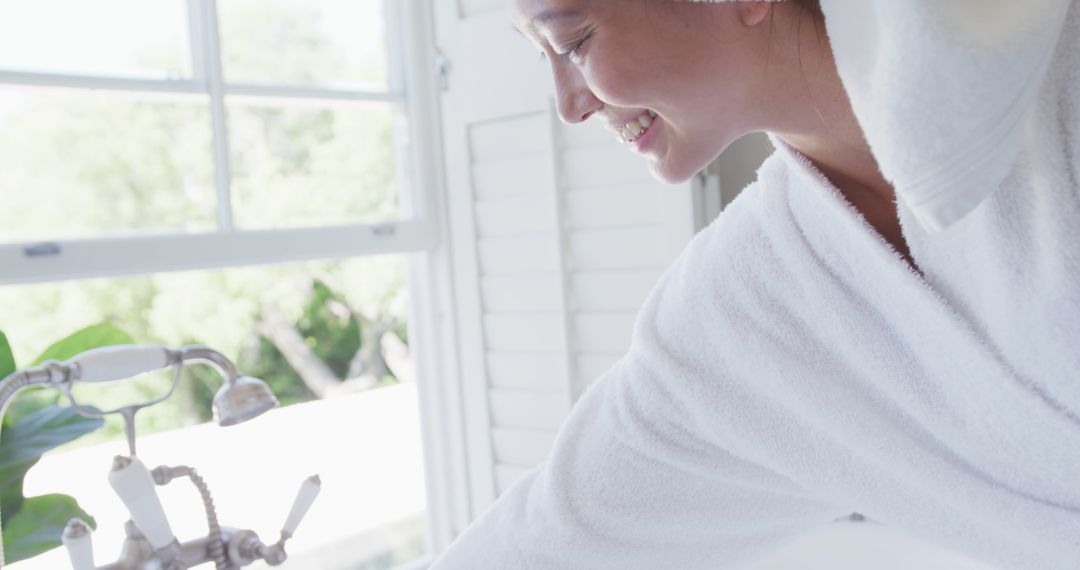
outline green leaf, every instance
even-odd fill
[[[16,368],[13,355],[7,338],[1,330],[0,332],[0,380],[1,380],[14,372]]]
[[[4,471],[0,479],[0,484],[4,485],[0,491],[0,518],[4,527],[8,525],[8,520],[20,510],[25,498],[23,494],[23,485],[26,472],[37,462],[37,458]]]
[[[92,528],[96,527],[96,523],[78,504],[71,496],[57,494],[51,494],[26,499],[20,511],[13,516],[3,527],[3,541],[5,558],[8,564],[38,555],[60,545],[62,531],[71,518],[80,518]]]
[[[103,420],[99,418],[86,418],[76,413],[73,409],[68,407],[51,406],[37,411],[25,417],[8,431],[0,442],[0,472],[10,464],[17,464],[37,457],[47,451],[93,431],[103,425]]]
[[[4,432],[0,442],[0,512],[5,520],[17,514],[23,501],[23,481],[27,472],[39,459],[44,452],[75,439],[100,427],[104,421],[99,418],[87,418],[79,415],[71,408],[51,406],[32,413]]]
[[[13,354],[11,350],[9,342],[3,332],[0,330],[0,380],[4,379],[16,370]],[[13,425],[14,421],[8,416],[12,415],[8,412],[3,419],[3,426]]]
[[[94,348],[105,346],[121,344],[130,344],[134,343],[131,336],[114,325],[107,323],[100,323],[80,330],[56,342],[50,346],[34,361],[35,365],[51,359],[64,361],[78,354]]]
[[[9,405],[3,419],[3,437],[6,437],[7,431],[24,418],[41,409],[59,404],[61,396],[60,392],[50,387],[40,386],[32,386],[19,392],[17,397],[8,401]]]

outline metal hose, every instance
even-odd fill
[[[36,383],[32,377],[24,371],[20,371],[10,375],[0,383],[0,426],[2,426],[4,416],[10,402],[20,390]],[[5,562],[4,558],[2,534],[2,525],[0,525],[0,568],[3,568]]]
[[[186,466],[177,466],[173,467],[161,466],[153,470],[154,481],[159,485],[165,485],[173,479],[180,476],[188,477],[196,487],[202,500],[208,523],[208,541],[207,548],[210,560],[214,561],[216,570],[229,570],[233,568],[229,563],[225,550],[225,547],[213,500],[204,479],[197,472],[194,468]]]

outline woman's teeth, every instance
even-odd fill
[[[629,122],[619,130],[619,134],[623,142],[628,143],[633,143],[643,135],[647,131],[656,115],[650,111],[646,111],[637,118]]]

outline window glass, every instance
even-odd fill
[[[0,68],[23,71],[151,78],[190,78],[192,74],[185,0],[96,0],[92,2],[65,0],[9,0],[0,3]]]
[[[109,321],[141,343],[206,344],[225,353],[246,374],[266,380],[283,406],[240,425],[223,428],[210,421],[210,400],[222,381],[209,366],[188,367],[174,396],[139,413],[138,453],[147,465],[186,465],[196,468],[209,485],[222,526],[254,529],[266,543],[275,540],[302,479],[317,472],[323,481],[322,493],[287,547],[292,568],[389,568],[426,555],[424,475],[416,391],[405,328],[407,299],[403,255],[383,255],[337,262],[318,262],[0,287],[0,329],[9,337],[19,366],[27,366],[47,345],[87,325]],[[127,512],[107,484],[107,472],[113,455],[127,452],[119,423],[113,417],[104,428],[47,454],[26,478],[26,494],[64,493],[73,496],[99,524],[93,536],[98,565],[118,558]],[[105,409],[144,400],[167,389],[172,375],[161,373],[118,382],[80,386],[76,396]],[[175,534],[183,542],[206,534],[206,518],[189,482],[179,479],[159,491]],[[69,564],[62,549],[12,565],[13,570],[63,568]]]
[[[172,397],[138,414],[138,455],[149,465],[190,465],[208,481],[222,526],[254,529],[266,543],[275,541],[300,482],[313,472],[321,475],[324,490],[288,547],[290,568],[391,568],[426,556],[426,502],[416,386],[406,333],[404,255],[383,256],[6,286],[0,286],[0,329],[9,337],[18,366],[27,366],[51,343],[83,327],[102,323],[139,344],[205,344],[223,352],[245,373],[265,380],[283,405],[242,425],[223,428],[212,424],[210,402],[222,379],[207,365],[186,368]],[[225,132],[215,131],[209,93],[138,93],[87,89],[87,79],[54,78],[64,89],[0,85],[0,243],[110,236],[137,238],[147,233],[208,232],[218,227],[213,137],[228,138],[230,192],[234,226],[244,229],[337,225],[397,218],[400,164],[396,146],[404,120],[401,103],[346,103],[307,99],[226,98]],[[389,84],[383,0],[217,0],[222,54],[208,43],[193,51],[221,56],[226,82],[384,91]],[[188,9],[200,3],[188,0],[0,1],[0,70],[148,79],[193,78]],[[113,455],[127,452],[120,421],[111,416],[103,428],[47,454],[26,479],[26,494],[71,494],[97,521],[94,542],[98,565],[118,559],[128,513],[106,482]],[[158,372],[119,382],[78,386],[74,392],[83,402],[107,409],[155,397],[169,390],[172,374]],[[206,516],[191,486],[181,479],[159,490],[173,529],[182,542],[206,535]],[[12,565],[13,570],[51,569],[70,566],[61,549]],[[21,394],[13,413],[57,399],[47,390]]]
[[[230,104],[229,109],[229,134],[232,151],[232,200],[237,228],[252,229],[342,224],[385,220],[398,217],[396,163],[394,140],[395,113],[390,104],[355,104],[326,107],[305,106],[273,107]]]
[[[207,104],[194,101],[143,100],[82,90],[18,90],[0,88],[0,192],[4,207],[0,209],[0,243],[129,233],[136,231],[204,231],[214,228],[216,200],[212,179],[211,131]]]
[[[221,34],[223,75],[228,83],[311,85],[374,90],[387,90],[387,53],[382,0],[217,0]]]

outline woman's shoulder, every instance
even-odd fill
[[[795,164],[780,149],[768,157],[757,171],[756,179],[743,189],[733,201],[710,223],[695,235],[664,273],[647,298],[640,321],[655,321],[662,315],[678,315],[697,311],[707,306],[715,309],[736,291],[751,288],[769,289],[775,281],[765,277],[784,270],[781,251],[790,240],[778,234],[785,232],[781,228],[790,224],[791,214],[788,198],[793,184],[803,184]]]
[[[750,242],[755,240],[763,222],[773,217],[771,212],[782,206],[781,196],[787,192],[788,181],[792,175],[789,162],[782,156],[781,151],[774,151],[762,164],[757,171],[755,179],[739,192],[735,198],[705,227],[697,233],[684,249],[673,265],[701,266],[723,261],[723,256],[736,256],[746,254]]]

